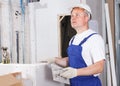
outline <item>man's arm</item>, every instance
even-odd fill
[[[84,68],[77,69],[77,76],[91,75],[97,74],[102,72],[104,68],[104,64],[105,60],[103,60],[96,62],[96,63]]]
[[[57,58],[55,59],[55,63],[59,65],[59,66],[66,67],[68,66],[68,57],[63,57],[65,58]]]
[[[72,78],[78,76],[87,76],[101,73],[103,71],[104,65],[104,60],[100,60],[102,61],[96,62],[96,63],[84,68],[80,68],[78,69],[70,67],[65,68],[62,70],[66,72],[61,73],[60,76],[67,78]]]

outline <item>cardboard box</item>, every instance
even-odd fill
[[[19,73],[10,73],[12,74],[8,74],[0,76],[0,86],[23,86],[22,81],[22,79],[19,79],[15,77],[19,75]]]

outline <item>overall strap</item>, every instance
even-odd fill
[[[76,36],[73,36],[71,41],[70,44],[71,45],[72,44],[75,37]]]
[[[85,42],[86,42],[88,38],[95,34],[96,34],[98,33],[93,33],[91,34],[87,37],[83,39],[79,45],[81,45]]]

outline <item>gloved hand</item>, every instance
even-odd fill
[[[54,63],[56,58],[57,57],[51,57],[47,58],[44,58],[40,59],[40,63],[44,63],[47,62],[49,64]]]
[[[50,57],[52,58],[47,58],[46,60],[49,64],[54,63],[55,63],[55,61],[56,57]]]
[[[62,71],[64,72],[60,73],[61,78],[62,77],[67,78],[69,79],[77,76],[77,69],[71,67],[66,67],[68,68],[64,68]]]

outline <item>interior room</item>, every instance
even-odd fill
[[[119,64],[120,58],[120,27],[120,0],[0,0],[0,67],[1,71],[0,72],[0,86],[115,86],[120,86],[120,62]],[[83,85],[81,80],[79,83],[79,78],[82,79],[85,77],[90,77],[90,76],[101,81],[96,83],[102,84],[101,85],[91,85],[85,81],[84,85]],[[72,83],[73,78],[78,78],[78,83],[80,84],[74,85],[77,83]],[[81,62],[78,62],[80,60],[76,55],[82,57]],[[84,36],[87,35],[94,32],[95,33],[88,36]],[[95,81],[90,81],[94,84],[97,82]],[[67,76],[63,76],[67,73],[69,74]],[[95,50],[93,54],[93,49],[97,49]],[[77,62],[81,64],[82,65],[78,65]],[[82,13],[76,13],[80,11]],[[73,61],[74,57],[76,61]],[[84,62],[84,68],[82,62]],[[74,49],[77,47],[81,48]],[[5,82],[8,81],[8,83]]]

